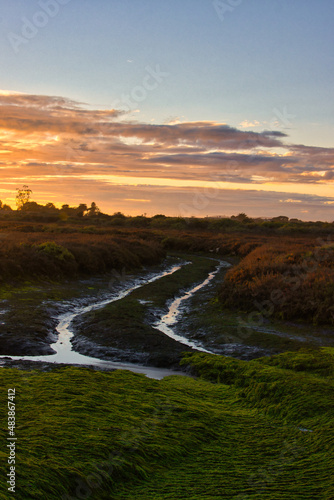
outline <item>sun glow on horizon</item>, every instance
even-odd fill
[[[305,209],[305,197],[322,212],[330,211],[334,194],[334,148],[287,144],[287,134],[277,130],[258,131],[241,129],[213,120],[181,121],[170,125],[135,121],[117,110],[101,109],[62,97],[20,93],[2,90],[0,96],[0,176],[4,187],[12,187],[14,192],[21,185],[30,185],[38,200],[60,200],[77,203],[84,189],[99,205],[111,191],[123,210],[134,210],[133,205],[147,204],[149,210],[166,198],[158,212],[174,213],[185,198],[193,197],[190,203],[195,216],[202,211],[197,206],[211,207],[216,213],[225,212],[225,198],[234,197],[235,206],[247,200],[251,207],[257,197],[256,211],[265,213],[270,203],[270,193],[280,193],[280,201],[276,200],[279,211],[282,204],[296,207],[299,203],[291,203],[301,195],[305,196],[299,207]],[[3,199],[6,203],[15,201],[12,197]],[[295,208],[296,216],[301,211]],[[242,209],[247,212],[247,204]]]

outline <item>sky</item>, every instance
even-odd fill
[[[106,213],[122,212],[128,215],[163,214],[183,217],[230,216],[243,212],[252,217],[271,217],[281,215],[304,220],[334,220],[334,108],[333,104],[334,72],[334,1],[328,0],[110,0],[0,0],[0,199],[15,208],[15,190],[27,184],[33,192],[32,199],[37,202],[76,205],[93,201]]]

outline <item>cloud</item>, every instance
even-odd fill
[[[241,185],[259,189],[264,185],[287,184],[296,185],[296,193],[300,193],[299,185],[308,186],[319,194],[318,186],[333,187],[334,175],[334,148],[321,148],[303,145],[287,144],[287,134],[280,131],[265,130],[257,132],[243,129],[258,123],[245,121],[240,124],[241,130],[223,123],[209,121],[181,122],[177,119],[164,124],[141,123],[129,119],[129,114],[115,109],[93,109],[84,103],[57,96],[33,95],[0,90],[0,164],[7,168],[0,168],[1,182],[34,184],[52,181],[62,186],[73,185],[73,175],[78,183],[86,179],[107,179],[111,176],[122,178],[155,179],[182,184],[196,182],[208,182],[228,183],[237,187]],[[288,196],[281,196],[277,203],[296,203],[291,188]],[[151,200],[146,196],[128,196],[124,199],[131,204],[133,200]]]
[[[137,137],[145,143],[155,141],[161,144],[169,145],[188,144],[200,144],[207,147],[223,145],[226,149],[249,149],[259,147],[278,147],[283,145],[277,138],[287,137],[283,133],[275,131],[259,133],[242,131],[224,124],[213,122],[188,122],[163,125],[117,122],[113,120],[121,116],[126,112],[113,109],[109,110],[92,110],[84,109],[82,103],[61,97],[20,94],[2,94],[0,98],[1,115],[0,120],[0,128],[11,130],[19,130],[24,133],[49,132],[68,132],[91,136],[100,133],[107,137]]]
[[[19,131],[24,134],[49,133],[73,133],[88,135],[98,131],[98,124],[108,124],[108,121],[124,114],[124,112],[112,109],[110,110],[92,110],[84,109],[81,103],[62,97],[24,94],[0,94],[0,129]]]
[[[284,200],[278,200],[282,203],[302,203],[302,200],[296,199],[288,199]]]
[[[251,128],[260,126],[260,122],[256,120],[255,120],[252,122],[251,122],[246,119],[247,120],[243,120],[239,125],[239,127],[244,128]]]

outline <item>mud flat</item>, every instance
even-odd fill
[[[177,271],[145,285],[135,289],[129,295],[102,308],[75,317],[71,325],[74,335],[71,341],[75,351],[85,355],[110,360],[123,360],[161,367],[169,367],[176,368],[179,364],[183,353],[187,351],[200,351],[209,352],[203,347],[201,342],[195,342],[175,334],[172,329],[169,318],[179,318],[178,309],[179,304],[206,285],[216,274],[219,268],[223,265],[219,260],[196,256],[191,256]]]
[[[129,347],[124,339],[117,348],[111,348],[103,347],[86,339],[79,341],[81,348],[81,353],[75,351],[71,342],[72,334],[72,322],[83,315],[92,313],[116,301],[118,309],[122,299],[132,292],[148,283],[152,283],[176,272],[187,262],[183,261],[177,265],[169,263],[169,266],[144,273],[140,276],[120,280],[112,290],[101,288],[98,294],[76,298],[61,304],[52,302],[53,314],[59,313],[49,321],[45,323],[39,318],[44,328],[44,343],[50,339],[54,341],[48,348],[23,355],[21,351],[26,352],[26,343],[22,346],[19,354],[10,354],[16,350],[13,346],[6,352],[7,356],[1,360],[3,366],[30,368],[30,367],[39,368],[46,371],[57,365],[63,366],[69,364],[79,366],[93,367],[104,370],[127,369],[157,378],[176,373],[169,370],[162,370],[158,368],[173,366],[178,367],[184,348],[177,342],[170,339],[161,333],[151,338],[146,332],[145,336],[137,336],[138,345]],[[56,335],[47,331],[51,321]],[[50,313],[49,304],[45,304],[44,314]],[[154,365],[157,369],[141,365]],[[95,287],[89,286],[88,290],[95,290]],[[134,325],[140,330],[140,325]],[[91,280],[87,283],[92,285]],[[28,301],[32,300],[30,295]]]

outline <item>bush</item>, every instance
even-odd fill
[[[72,253],[67,249],[66,248],[51,241],[52,242],[47,242],[37,245],[36,246],[37,250],[43,252],[47,255],[61,261],[73,261],[74,257]]]

